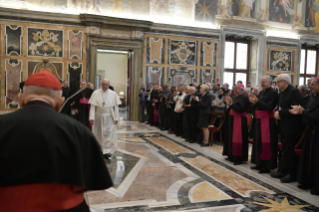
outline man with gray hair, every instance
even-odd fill
[[[117,139],[116,126],[119,120],[119,106],[121,102],[117,94],[113,91],[109,89],[109,79],[103,79],[101,85],[101,89],[94,91],[88,103],[91,105],[89,119],[92,125],[93,125],[92,129],[93,133],[100,144],[102,149],[103,154],[105,158],[110,159],[117,149]]]
[[[85,201],[84,192],[94,190],[104,190],[110,188],[113,184],[102,155],[100,146],[92,133],[87,127],[71,117],[58,113],[64,100],[60,82],[54,75],[45,70],[29,76],[25,83],[23,94],[19,94],[18,98],[21,109],[9,114],[0,116],[0,168],[0,199],[1,211],[9,212],[18,211],[89,211],[88,206]],[[21,200],[17,205],[15,199]]]
[[[251,163],[256,164],[256,166],[252,166],[251,169],[257,169],[259,173],[267,173],[271,170],[278,168],[277,167],[278,137],[277,130],[276,121],[274,117],[274,110],[278,103],[278,93],[271,87],[272,79],[268,76],[264,76],[261,80],[261,85],[262,91],[257,95],[249,94],[249,100],[253,106],[254,116],[252,125],[253,139],[253,145],[251,157]]]
[[[281,160],[279,164],[278,172],[271,174],[271,177],[280,178],[281,182],[285,183],[289,183],[295,181],[296,177],[297,167],[295,163],[295,151],[294,153],[295,146],[298,141],[298,135],[300,131],[301,124],[301,119],[300,115],[296,116],[289,113],[292,105],[300,105],[302,101],[302,97],[298,89],[291,85],[291,77],[287,74],[280,74],[277,79],[277,83],[278,87],[281,91],[279,96],[279,100],[276,111],[274,115],[278,123],[283,155]]]
[[[311,99],[310,95],[308,93],[309,91],[307,86],[303,85],[301,86],[298,87],[298,88],[303,98],[301,104],[300,104],[303,108],[307,108]]]

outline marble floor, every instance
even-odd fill
[[[182,139],[173,135],[168,135],[166,131],[160,131],[156,128],[136,122],[122,121],[117,125],[119,149],[111,160],[105,160],[114,183],[114,187],[107,190],[90,192],[86,193],[86,199],[93,212],[112,211],[129,212],[160,211],[218,212],[279,211],[291,212],[300,211],[307,211],[312,212],[319,211],[319,197],[310,195],[309,191],[304,191],[297,188],[297,183],[283,184],[278,180],[272,178],[267,174],[260,174],[256,171],[250,169],[251,163],[235,166],[221,155],[222,147],[217,144],[211,147],[201,147],[196,144],[187,143]]]

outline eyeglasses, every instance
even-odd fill
[[[283,81],[284,80],[281,80],[279,81],[276,82],[279,83]]]

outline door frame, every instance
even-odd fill
[[[139,89],[142,83],[142,75],[143,77],[142,68],[143,56],[144,42],[144,38],[139,40],[129,40],[113,38],[101,37],[94,36],[90,35],[92,36],[87,36],[87,53],[88,57],[87,62],[87,79],[92,82],[96,83],[97,71],[97,51],[98,49],[118,51],[125,51],[132,52],[132,69],[130,74],[132,78],[128,80],[128,86],[129,92],[126,93],[131,95],[128,102],[129,108],[128,115],[128,119],[134,121],[138,121],[139,115]]]

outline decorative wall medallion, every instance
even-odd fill
[[[169,58],[170,64],[175,64],[192,65],[196,65],[196,62],[197,42],[191,41],[186,41],[170,40],[170,55],[169,53],[170,59]]]
[[[165,39],[157,38],[150,38],[152,37],[148,38],[147,47],[147,63],[160,64],[164,64],[164,55],[165,47],[164,49],[165,43]]]
[[[6,50],[6,55],[18,56],[22,55],[22,41],[23,43],[22,36],[22,27],[20,26],[11,25],[7,25],[5,29],[5,39],[6,45],[5,52]]]
[[[39,28],[28,28],[28,56],[32,56],[53,57],[63,57],[63,31],[61,30],[41,29]]]
[[[214,0],[198,0],[196,5],[195,8],[195,20],[198,21],[203,22],[214,23],[214,19],[216,14],[217,14],[217,5],[218,1]]]
[[[83,32],[81,31],[77,31],[69,30],[68,32],[69,38],[68,43],[69,41],[69,53],[68,57],[71,59],[82,59],[83,57]]]

